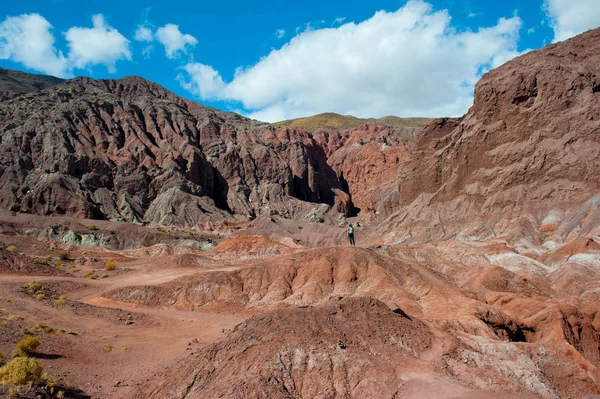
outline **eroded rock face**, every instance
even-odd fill
[[[445,225],[446,236],[473,222],[488,225],[480,233],[486,235],[494,232],[493,224],[503,217],[510,216],[514,219],[523,213],[554,209],[558,212],[580,204],[598,193],[600,186],[600,92],[595,89],[600,78],[600,30],[596,29],[562,43],[552,45],[520,57],[486,74],[476,86],[474,104],[463,118],[437,120],[425,128],[418,137],[398,176],[399,200],[398,214],[394,223],[417,223],[443,234],[440,225]]]
[[[140,78],[129,77],[115,81],[78,78],[46,90],[28,93],[3,101],[0,113],[1,144],[0,159],[0,206],[24,212],[71,215],[81,217],[169,224],[193,225],[207,219],[222,219],[236,215],[253,218],[258,214],[274,212],[291,217],[304,217],[318,202],[345,212],[351,207],[343,193],[336,197],[336,190],[341,190],[341,183],[329,165],[323,148],[306,132],[284,128],[276,130],[267,124],[207,108],[180,98],[159,86]]]

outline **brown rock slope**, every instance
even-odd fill
[[[238,326],[226,337],[168,370],[165,378],[152,383],[136,397],[143,398],[194,398],[217,397],[269,398],[320,397],[392,397],[415,398],[431,397],[498,398],[507,395],[523,399],[518,388],[505,386],[497,393],[464,387],[445,375],[443,368],[429,362],[430,358],[435,357],[439,340],[424,323],[393,312],[381,302],[372,299],[362,298],[333,301],[322,307],[276,311],[260,317],[255,317]]]
[[[560,220],[565,211],[593,197],[596,204],[600,184],[600,28],[561,43],[554,44],[522,56],[486,74],[476,86],[473,106],[463,118],[437,120],[425,128],[419,136],[398,177],[399,210],[385,226],[387,230],[401,228],[403,237],[449,237],[463,232],[475,236],[496,234],[501,226],[497,222],[525,215],[544,218],[549,215]],[[551,233],[551,227],[548,223],[546,234]],[[407,231],[408,226],[414,226],[412,233]]]

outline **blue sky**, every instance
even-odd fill
[[[489,2],[476,0],[314,1],[292,2],[270,1],[257,2],[225,0],[219,2],[147,1],[116,1],[26,0],[5,2],[0,9],[0,67],[70,77],[117,78],[129,75],[138,75],[161,84],[179,95],[213,106],[263,120],[272,121],[330,111],[359,116],[459,116],[471,105],[473,86],[482,73],[522,53],[600,26],[600,0],[541,0]]]

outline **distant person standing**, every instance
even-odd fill
[[[347,231],[348,236],[350,244],[355,246],[354,230],[353,226],[351,225],[349,225]]]

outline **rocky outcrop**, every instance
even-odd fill
[[[600,77],[600,30],[596,29],[562,43],[554,44],[522,56],[486,74],[475,87],[474,105],[461,119],[440,119],[427,126],[418,137],[398,176],[399,205],[397,214],[386,225],[386,229],[418,224],[429,230],[424,236],[448,236],[475,224],[479,226],[475,234],[494,234],[494,224],[504,217],[514,218],[529,212],[535,214],[538,210],[562,212],[572,206],[581,204],[598,193],[600,186],[600,94],[597,88]]]

